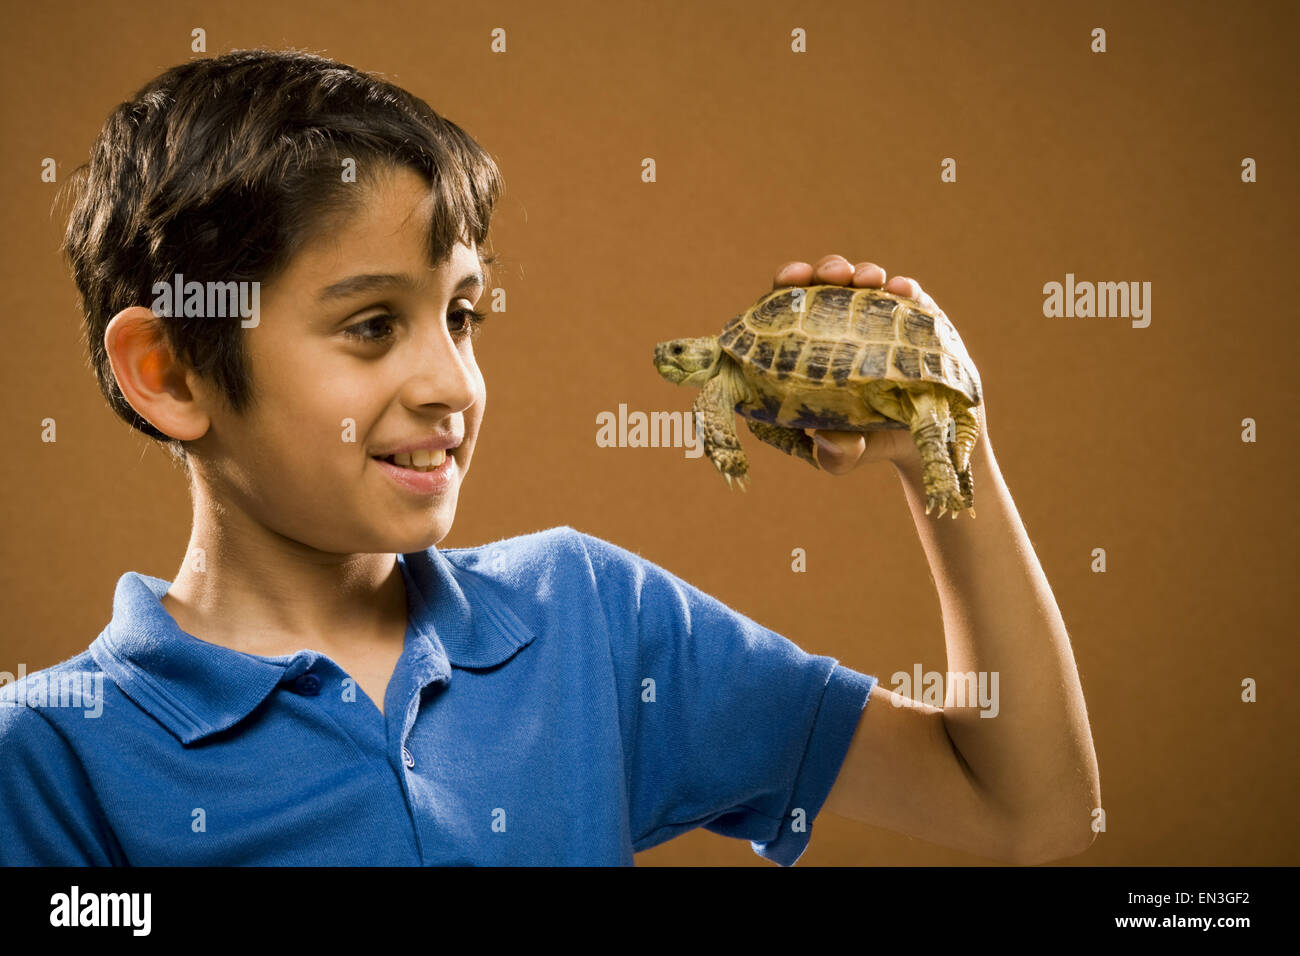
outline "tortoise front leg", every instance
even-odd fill
[[[801,430],[745,418],[745,422],[752,434],[760,440],[788,454],[792,454],[804,460],[816,468],[820,467],[815,459],[813,439]]]
[[[705,383],[694,403],[696,427],[703,443],[704,452],[727,480],[729,486],[735,481],[742,491],[746,490],[744,480],[748,470],[748,462],[735,429],[735,406],[740,399],[734,368],[725,358],[719,372]]]

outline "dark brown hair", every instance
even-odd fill
[[[408,166],[424,175],[436,199],[428,239],[431,264],[443,263],[458,241],[474,242],[486,267],[496,256],[484,251],[491,215],[504,186],[495,162],[473,139],[418,98],[388,82],[341,63],[303,52],[250,50],[197,60],[167,70],[112,112],[91,150],[90,159],[68,178],[75,195],[63,244],[82,298],[86,344],[102,392],[119,417],[182,455],[180,444],[157,430],[130,407],[116,383],[104,345],[105,328],[121,309],[152,302],[155,282],[170,283],[175,273],[203,281],[268,281],[284,269],[306,241],[362,200],[365,185],[393,166]],[[243,411],[253,399],[238,318],[173,318],[161,319],[171,349],[190,367],[216,385],[233,411]],[[356,161],[357,183],[343,182],[343,160]]]

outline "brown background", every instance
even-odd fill
[[[43,667],[83,650],[107,622],[115,580],[127,569],[173,578],[186,543],[190,508],[179,472],[108,412],[84,363],[75,290],[56,251],[61,227],[38,164],[54,156],[62,180],[81,160],[110,109],[163,69],[190,58],[190,29],[207,29],[208,55],[254,46],[312,50],[384,74],[462,125],[498,158],[509,186],[494,226],[510,311],[491,319],[478,352],[490,390],[487,418],[448,548],[566,523],[637,551],[799,644],[889,682],[895,670],[946,670],[939,605],[897,477],[886,464],[831,479],[742,435],[754,458],[750,493],[730,493],[710,466],[675,449],[599,449],[594,439],[599,410],[688,409],[693,393],[661,381],[649,361],[655,340],[710,333],[768,288],[779,263],[835,252],[917,278],[954,320],[982,373],[995,452],[1070,629],[1095,737],[1109,829],[1076,864],[1298,864],[1295,611],[1297,551],[1294,289],[1297,226],[1294,40],[1300,19],[1290,3],[846,3],[371,5],[316,2],[6,6],[3,51],[3,436],[0,670]],[[802,864],[974,864],[988,861],[825,814]],[[1132,329],[1128,320],[1044,318],[1042,285],[1070,272],[1080,281],[1152,281],[1150,328]],[[746,844],[699,830],[638,856],[639,863],[764,864]],[[508,53],[489,53],[489,32],[507,28]],[[808,53],[790,53],[791,28],[807,29]],[[808,549],[808,574],[790,572],[793,547]],[[1244,156],[1259,162],[1258,184],[1239,181]],[[1258,680],[1259,703],[1240,702],[1242,678]],[[1090,53],[1090,30],[1107,29],[1108,53]],[[58,420],[58,444],[39,441],[44,417]],[[1257,419],[1259,443],[1242,444],[1240,421]],[[659,182],[641,183],[640,161],[655,157]],[[942,158],[957,159],[957,183],[939,181]],[[1088,570],[1095,547],[1107,549],[1108,573]]]

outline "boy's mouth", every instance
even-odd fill
[[[372,456],[377,459],[399,467],[421,472],[431,471],[441,466],[444,462],[447,456],[446,450],[439,449],[435,450],[426,450],[382,456]]]

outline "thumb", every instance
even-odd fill
[[[864,436],[858,432],[810,429],[805,429],[805,433],[813,438],[815,449],[814,454],[820,467],[831,474],[843,474],[856,466],[865,449]]]

